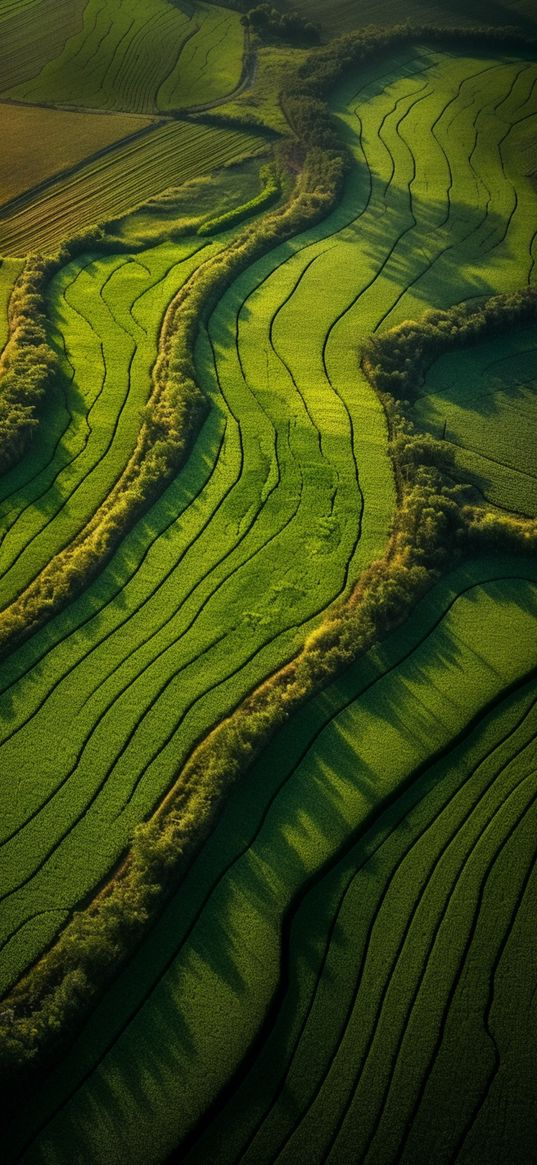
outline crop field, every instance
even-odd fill
[[[537,514],[537,467],[535,463],[534,435],[537,423],[536,368],[537,332],[534,326],[520,329],[461,353],[450,353],[438,358],[430,369],[413,411],[417,422],[455,445],[457,463],[465,479],[474,481],[488,501],[505,509],[530,516]]]
[[[341,34],[360,27],[379,23],[381,16],[383,25],[399,25],[403,19],[418,26],[427,23],[437,23],[443,27],[480,24],[485,18],[488,24],[510,25],[516,24],[535,29],[535,9],[532,0],[505,0],[500,4],[490,4],[485,12],[480,0],[470,0],[464,3],[441,0],[407,0],[403,11],[399,0],[384,0],[379,10],[378,0],[331,0],[328,11],[325,0],[284,0],[284,9],[298,11],[306,18],[319,24],[326,35]]]
[[[153,122],[146,118],[111,114],[105,117],[101,115],[3,103],[1,107],[4,139],[4,165],[0,181],[0,218],[5,219],[21,202],[25,204],[35,196],[35,188],[42,189],[66,172],[77,169],[90,155],[108,151],[118,140],[136,136],[142,130],[152,128]]]
[[[243,155],[259,152],[265,144],[260,136],[237,129],[218,130],[208,126],[201,127],[185,121],[172,121],[130,140],[74,169],[67,175],[47,185],[45,189],[30,192],[4,215],[0,215],[0,250],[7,255],[24,255],[30,250],[54,251],[64,237],[108,218],[124,215],[131,207],[169,187],[188,180]]]
[[[472,987],[462,970],[481,943],[487,960],[479,969],[485,979],[503,933],[497,931],[526,877],[536,841],[531,812],[535,796],[535,650],[529,631],[535,618],[537,595],[534,563],[517,579],[509,559],[472,562],[442,582],[385,647],[374,649],[285,729],[237,791],[181,891],[131,965],[98,1008],[77,1049],[46,1087],[38,1105],[39,1138],[35,1144],[25,1121],[13,1144],[22,1161],[66,1160],[80,1143],[94,1160],[158,1161],[192,1128],[253,1043],[259,1055],[239,1077],[233,1099],[184,1159],[189,1161],[323,1160],[333,1134],[365,1137],[396,1071],[403,1074],[414,1025],[426,1026],[403,1092],[411,1112],[430,1058],[437,1069],[428,1086],[442,1088],[444,1047],[435,1047],[439,1014],[451,1004],[449,1020],[457,1029],[459,1010]],[[394,1130],[406,1115],[397,1105],[378,1126],[392,1157]],[[101,1094],[121,1114],[116,1141],[105,1113],[100,1123],[95,1101]],[[290,969],[274,1002],[280,969],[280,940]],[[494,908],[494,889],[509,884],[500,910]],[[463,1094],[470,1111],[484,1084],[475,1079],[476,1096]],[[450,1136],[459,1135],[467,1115],[458,1113]],[[363,1080],[358,1070],[357,1037],[363,1044]],[[514,634],[525,647],[514,655],[509,648]],[[507,1019],[495,999],[500,1028]],[[441,974],[442,992],[430,988]],[[271,1000],[270,1023],[261,1023]],[[521,833],[519,850],[508,842]]]
[[[69,40],[57,58],[49,60],[37,76],[10,89],[10,96],[30,101],[152,113],[209,103],[230,93],[238,86],[241,77],[244,36],[238,13],[200,2],[174,5],[162,0],[88,0],[84,7],[83,28]]]
[[[0,349],[8,338],[9,296],[27,253],[65,247],[28,301],[42,312],[45,332],[12,321],[13,341],[49,347],[54,357],[30,441],[0,479],[0,698],[0,992],[0,1065],[10,1062],[4,1031],[15,1023],[17,994],[92,906],[128,877],[142,824],[166,811],[179,823],[173,890],[154,916],[125,899],[140,925],[136,946],[124,946],[120,929],[102,957],[109,974],[52,1064],[30,1066],[32,1100],[14,1104],[3,1138],[6,1162],[28,1165],[158,1165],[168,1159],[191,1165],[430,1165],[531,1164],[532,1117],[519,1092],[534,1046],[528,1036],[535,977],[535,858],[537,609],[535,419],[535,323],[525,323],[434,358],[405,413],[377,394],[360,363],[368,338],[425,313],[537,286],[536,194],[525,148],[537,131],[537,58],[532,52],[401,44],[347,72],[329,97],[333,120],[303,159],[299,136],[273,153],[262,129],[166,117],[167,111],[212,103],[241,86],[245,33],[238,12],[214,4],[88,0],[63,42],[53,25],[38,68],[9,84],[17,100],[73,106],[73,111],[9,105],[9,117],[66,125],[63,152],[16,164],[0,227]],[[244,751],[222,777],[213,745],[214,785],[200,786],[200,847],[189,847],[188,766],[247,707]],[[252,709],[264,687],[286,699],[295,673],[302,696],[258,739]],[[172,425],[188,427],[186,395],[195,376],[207,405],[179,460],[168,462]],[[54,1042],[86,973],[85,953],[46,1020]],[[356,645],[334,679],[330,634],[357,610]],[[61,593],[55,582],[86,537],[92,551]],[[234,106],[259,120],[255,67]],[[336,165],[331,134],[344,144],[349,166],[329,201]],[[496,542],[475,533],[476,498],[497,529]],[[25,1012],[31,1056],[39,1026],[37,990]],[[328,659],[315,683],[297,662],[309,652]],[[268,122],[310,116],[292,97]],[[255,200],[273,171],[275,210]],[[151,888],[161,878],[158,852],[143,874]],[[68,243],[84,226],[105,222],[103,230]],[[142,432],[154,445],[136,470]],[[418,461],[411,472],[399,448],[406,441]],[[9,5],[22,22],[32,3]],[[76,140],[76,119],[87,119],[87,135]],[[118,537],[106,542],[110,514]]]

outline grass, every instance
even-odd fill
[[[163,112],[214,101],[237,88],[241,76],[244,36],[238,13],[199,2],[191,5],[173,5],[161,0],[109,0],[89,0],[85,6],[83,29],[68,40],[63,51],[54,59],[49,59],[38,76],[13,87],[9,94],[20,99],[91,108],[127,110],[143,113]]]
[[[107,115],[84,113],[5,103],[2,107],[5,167],[0,181],[0,218],[4,218],[20,204],[25,204],[36,196],[36,190],[51,184],[67,171],[75,171],[96,153],[106,152],[121,139],[136,136],[141,130],[151,128],[153,123],[147,118],[111,114]]]
[[[174,120],[132,141],[124,143],[102,156],[81,166],[64,178],[52,183],[0,221],[0,252],[9,255],[24,255],[36,249],[49,253],[55,250],[64,237],[105,219],[118,217],[165,189],[209,172],[217,166],[263,149],[263,140],[251,133],[233,129],[222,130]]]
[[[403,903],[426,884],[428,865],[459,822],[472,845],[471,807],[485,775],[479,771],[475,786],[463,787],[464,755],[480,764],[498,741],[513,712],[501,699],[508,684],[524,684],[528,670],[535,666],[535,651],[527,632],[535,611],[535,573],[529,564],[518,573],[512,561],[499,559],[470,563],[440,583],[409,620],[383,647],[374,649],[287,725],[257,764],[249,781],[236,789],[214,833],[178,895],[131,964],[99,1006],[78,1047],[41,1093],[32,1119],[44,1124],[37,1150],[66,1161],[80,1135],[96,1162],[119,1151],[116,1132],[93,1103],[103,1090],[122,1117],[121,1134],[131,1160],[159,1161],[203,1113],[256,1036],[278,981],[280,939],[294,943],[289,992],[301,1005],[293,1020],[299,1026],[314,992],[318,993],[309,1028],[292,1064],[294,1105],[272,1106],[249,1160],[272,1161],[287,1127],[293,1129],[314,1083],[339,1030],[334,1011],[344,1013],[356,970],[355,945],[379,894],[401,854],[412,854],[400,888],[388,896],[367,970],[376,988],[364,991],[363,1006],[372,1012],[382,984],[375,962],[390,943],[395,948],[404,923]],[[292,1038],[284,993],[281,1025],[276,1008],[263,1031],[260,1065],[245,1079],[220,1127],[217,1123],[189,1160],[234,1160],[269,1102],[275,1076],[266,1073],[267,1055],[285,1072]],[[351,874],[370,861],[372,878],[348,895],[350,916],[338,924],[324,981],[317,971],[325,930]],[[430,819],[433,823],[426,862],[412,842]],[[465,733],[498,697],[501,716]],[[27,1124],[13,1135],[8,1160],[31,1134]],[[491,811],[488,805],[476,813],[476,844]],[[395,1010],[411,994],[412,977],[394,995]],[[435,923],[435,882],[427,889],[430,925]],[[455,815],[443,812],[443,804],[461,787]],[[333,1096],[322,1117],[327,1123],[340,1112]],[[375,1084],[379,1097],[392,1062],[387,1045],[385,1074]],[[143,1044],[145,1065],[143,1081],[136,1074]],[[344,982],[334,994],[329,985],[336,974]],[[308,1154],[316,1153],[317,1135],[308,1139]],[[394,832],[394,823],[408,819],[408,827]],[[429,769],[442,748],[448,756]],[[514,633],[522,650],[511,652]],[[317,1118],[318,1140],[326,1128]],[[264,1038],[275,1027],[266,1052]],[[469,910],[464,895],[458,910]],[[492,797],[502,801],[500,784]]]
[[[36,752],[45,757],[38,778],[20,779],[18,801],[5,804],[6,830],[18,832],[9,848],[14,875],[6,930],[38,913],[81,849],[89,855],[62,904],[67,910],[103,876],[126,843],[133,826],[151,812],[193,744],[253,686],[291,655],[324,608],[348,591],[364,566],[383,552],[395,502],[383,411],[357,369],[356,350],[361,336],[406,310],[406,294],[414,303],[422,277],[443,303],[459,299],[466,280],[492,289],[500,263],[504,281],[520,279],[527,256],[512,257],[510,229],[478,266],[465,258],[487,212],[487,194],[476,211],[462,213],[476,187],[468,166],[456,200],[450,197],[447,162],[430,169],[430,202],[417,195],[436,138],[426,135],[425,109],[438,134],[445,107],[453,118],[459,91],[462,119],[475,117],[464,88],[472,86],[480,106],[497,104],[512,91],[521,64],[420,52],[405,53],[378,82],[379,69],[362,78],[360,97],[342,93],[338,109],[356,160],[342,204],[322,225],[270,253],[238,279],[222,299],[198,345],[198,373],[212,396],[213,410],[188,468],[130,535],[101,578],[6,665],[3,685],[10,712],[1,754],[6,771],[22,773]],[[15,472],[27,474],[30,492],[46,487],[40,507],[21,480],[5,545],[4,602],[17,592],[54,550],[71,538],[117,474],[133,440],[154,346],[143,347],[143,316],[130,316],[130,303],[153,281],[151,251],[130,263],[123,257],[89,264],[82,258],[58,277],[52,300],[62,308],[55,318],[81,392],[89,396],[70,429],[68,458],[50,473],[48,445],[37,467],[29,461]],[[100,391],[103,365],[101,342],[111,384],[121,384],[121,393],[102,393],[93,418],[103,417],[102,433],[87,439],[84,415]],[[22,966],[20,944],[6,963],[10,977]],[[490,149],[506,127],[489,119]],[[156,302],[152,340],[170,288]],[[122,414],[110,445],[111,407]],[[308,320],[307,343],[296,343],[303,318]],[[414,157],[418,125],[425,151]],[[51,730],[59,744],[52,751],[47,744]],[[36,952],[29,938],[24,961]]]
[[[155,243],[174,236],[174,232],[180,230],[184,233],[193,232],[199,223],[200,231],[204,221],[212,218],[218,213],[225,214],[239,209],[258,195],[261,184],[259,158],[254,157],[230,162],[207,175],[194,178],[177,187],[173,187],[142,204],[137,210],[128,214],[123,218],[108,223],[107,230],[112,236],[133,247],[148,247]]]
[[[227,1107],[187,1160],[259,1162],[299,1160],[340,1160],[351,1148],[359,1160],[435,1160],[441,1148],[452,1151],[466,1141],[497,1070],[482,1019],[494,1007],[494,1033],[501,1029],[512,1010],[505,994],[497,991],[496,972],[514,922],[533,854],[532,812],[536,791],[531,762],[537,728],[534,679],[502,704],[443,760],[430,768],[381,817],[327,876],[318,880],[286,922],[284,982],[278,997],[277,1022],[257,1045],[258,1056]],[[480,1160],[491,1161],[490,1134],[498,1133],[508,1160],[514,1132],[515,1090],[507,1090],[504,1103],[510,1118],[503,1129],[489,1115],[486,1153],[481,1145]],[[517,1116],[517,1138],[528,1147],[528,1125]],[[227,1129],[217,1156],[217,1137]],[[525,1054],[519,1038],[516,1052]]]
[[[532,435],[535,427],[535,354],[537,339],[535,327],[525,327],[465,350],[440,356],[430,368],[413,411],[417,423],[450,441],[454,446],[457,464],[465,480],[473,481],[483,497],[494,505],[528,516],[537,514],[537,492]]]

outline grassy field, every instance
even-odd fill
[[[322,1160],[337,1125],[344,1129],[334,1153],[343,1152],[344,1136],[367,1136],[374,1113],[385,1103],[394,1070],[404,1073],[406,1046],[412,1047],[413,1072],[401,1089],[410,1110],[430,1058],[436,1067],[428,1086],[442,1089],[444,1046],[436,1046],[437,1016],[453,999],[449,1022],[457,1026],[458,1005],[483,990],[461,971],[474,966],[469,938],[485,952],[482,975],[494,963],[511,904],[525,878],[534,840],[523,817],[537,794],[530,753],[536,726],[529,679],[537,659],[529,631],[537,603],[534,566],[493,558],[468,564],[441,582],[386,645],[371,651],[283,730],[233,796],[201,856],[151,936],[99,1006],[75,1050],[42,1091],[31,1117],[40,1129],[35,1142],[27,1121],[12,1130],[8,1159],[68,1161],[79,1144],[97,1161],[159,1161],[201,1117],[205,1136],[184,1160],[272,1162],[277,1159]],[[252,1045],[254,1050],[237,1079],[230,1105],[208,1130],[203,1113]],[[405,1109],[386,1116],[377,1127],[390,1159]],[[456,1139],[483,1085],[478,1078],[449,1134]],[[356,1038],[363,1044],[363,1075],[348,1094],[356,1070]],[[495,1000],[495,1024],[506,1025],[505,1009]],[[494,911],[494,886],[510,886]],[[433,969],[440,988],[427,1008]],[[281,943],[289,972],[279,981]],[[408,1131],[409,1144],[419,1128],[414,1115]],[[418,1049],[411,1031],[421,1023]],[[412,924],[416,940],[403,942]],[[96,1104],[106,1094],[106,1111]]]
[[[535,327],[517,328],[505,337],[499,337],[462,352],[445,354],[436,360],[430,369],[413,411],[417,423],[452,442],[463,479],[475,482],[482,495],[490,502],[507,510],[531,516],[537,514],[537,484],[533,435],[537,419],[535,359],[537,336]]]
[[[499,554],[470,558],[440,581],[407,619],[290,720],[235,788],[182,886],[97,1006],[78,1040],[5,1131],[7,1161],[158,1165],[170,1152],[189,1165],[340,1162],[491,1165],[531,1146],[528,1107],[516,1108],[531,1003],[532,959],[511,984],[513,968],[532,939],[535,772],[536,563]],[[406,47],[346,78],[331,104],[351,159],[342,197],[329,216],[243,267],[199,321],[194,364],[210,408],[188,458],[85,589],[0,663],[1,989],[6,991],[48,946],[126,852],[135,827],[153,814],[194,747],[264,679],[292,658],[328,611],[350,595],[365,568],[386,553],[397,501],[386,414],[360,367],[360,345],[372,334],[436,308],[533,284],[536,277],[535,193],[526,150],[537,119],[537,62],[531,57]],[[44,155],[35,157],[47,182],[1,220],[0,297],[0,343],[6,336],[9,291],[28,249],[52,250],[67,232],[109,217],[118,253],[82,252],[57,271],[47,289],[48,334],[60,360],[29,451],[0,481],[0,608],[6,611],[105,504],[132,454],[147,403],[164,323],[177,292],[235,245],[240,226],[205,236],[200,221],[247,202],[259,191],[260,134],[172,119],[49,182]],[[239,15],[218,6],[88,0],[81,31],[49,43],[49,63],[15,89],[18,98],[149,113],[218,98],[239,83],[243,46]],[[535,513],[531,439],[534,327],[437,359],[415,406],[416,420],[450,440],[487,500],[524,514]],[[260,67],[259,117],[271,108],[286,54],[269,48]],[[27,108],[31,118],[82,116]],[[254,108],[243,93],[231,108]],[[19,17],[38,3],[18,0]],[[247,155],[244,168],[222,168]]]
[[[241,79],[244,35],[238,13],[202,2],[175,5],[162,0],[88,0],[84,7],[83,28],[68,40],[62,52],[54,60],[50,57],[39,74],[10,89],[10,95],[25,100],[91,108],[115,109],[151,113],[211,102],[233,91]]]
[[[104,219],[124,215],[128,210],[169,187],[209,172],[219,165],[266,148],[264,140],[251,133],[233,129],[222,130],[174,120],[139,136],[80,166],[61,179],[53,181],[40,191],[31,191],[21,199],[20,203],[0,218],[0,253],[7,255],[24,255],[33,249],[52,252],[65,237]]]

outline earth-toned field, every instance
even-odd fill
[[[535,993],[537,978],[536,906],[537,424],[537,26],[531,4],[412,5],[399,28],[399,5],[298,0],[273,9],[177,0],[0,0],[0,90],[5,148],[0,193],[0,793],[0,1052],[6,1104],[2,1138],[6,1162],[225,1165],[534,1165],[537,1140]]]

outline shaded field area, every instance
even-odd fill
[[[62,52],[68,39],[81,30],[87,0],[4,0],[0,8],[0,92],[4,93],[12,87],[37,75],[50,59]]]
[[[481,0],[448,0],[407,0],[403,11],[398,0],[384,0],[381,6],[374,0],[332,0],[328,6],[325,0],[284,0],[285,7],[298,11],[306,18],[315,22],[330,36],[374,24],[390,27],[407,20],[416,25],[427,23],[438,24],[444,27],[470,25],[483,26],[494,26],[517,25],[534,35],[537,29],[537,21],[533,0],[494,0],[490,3],[485,3]]]
[[[66,236],[108,218],[123,215],[131,208],[169,187],[210,172],[218,165],[264,149],[265,143],[262,137],[239,130],[221,129],[175,120],[120,144],[106,153],[75,168],[63,178],[52,180],[42,190],[26,192],[16,204],[0,215],[0,252],[7,255],[24,255],[36,249],[51,253]]]
[[[222,298],[199,337],[197,365],[213,406],[186,469],[133,530],[99,580],[4,664],[2,682],[6,718],[0,748],[2,768],[15,776],[17,796],[7,787],[4,806],[4,985],[14,980],[119,856],[133,830],[166,791],[193,744],[252,687],[292,655],[328,605],[348,593],[363,567],[384,551],[395,500],[383,410],[356,364],[359,336],[411,314],[422,302],[444,304],[502,281],[506,290],[531,269],[532,230],[523,182],[513,202],[513,180],[494,152],[494,141],[505,136],[505,117],[523,117],[534,87],[534,64],[454,57],[424,52],[407,53],[387,71],[373,70],[357,95],[342,94],[340,117],[356,161],[342,203],[323,224],[275,250],[244,273]],[[73,539],[115,482],[133,447],[141,408],[147,399],[162,314],[177,288],[225,238],[163,245],[131,257],[81,257],[63,269],[50,288],[50,316],[65,371],[47,420],[29,455],[3,480],[1,600],[7,606],[59,550]],[[471,204],[479,159],[487,176],[494,174],[494,197],[481,185],[481,203]],[[487,137],[478,155],[476,123],[487,105],[503,115],[486,119]],[[450,178],[449,151],[458,157],[457,179]],[[309,329],[300,346],[295,341],[304,317]],[[35,754],[43,758],[36,775],[29,761]]]
[[[55,57],[52,38],[48,46],[47,60],[39,74],[14,85],[9,91],[11,96],[36,102],[134,111],[144,113],[163,112],[217,99],[232,91],[239,84],[242,68],[244,34],[238,13],[202,2],[173,4],[163,0],[86,0],[83,12],[83,28],[68,39],[62,51]],[[21,40],[26,32],[21,27]]]
[[[417,422],[454,445],[457,464],[464,479],[472,481],[487,501],[510,511],[531,517],[537,513],[537,472],[534,437],[537,423],[536,374],[537,330],[533,327],[515,329],[506,336],[501,336],[461,352],[444,354],[430,368],[413,410]]]
[[[356,1144],[381,1161],[434,1159],[445,1135],[451,1145],[480,1135],[480,1118],[520,1046],[507,1038],[514,1004],[507,971],[531,925],[535,837],[532,814],[537,790],[534,767],[536,651],[528,632],[536,615],[535,567],[494,558],[469,563],[442,581],[384,646],[375,648],[304,709],[279,735],[233,794],[209,842],[147,940],[98,1007],[72,1052],[41,1091],[28,1119],[9,1134],[8,1160],[66,1162],[80,1143],[95,1161],[159,1161],[186,1135],[178,1160],[217,1162],[343,1159]],[[522,1016],[532,981],[530,962],[516,989]],[[502,1111],[516,1114],[516,1082],[509,1080]],[[453,1039],[465,1042],[463,1063],[453,1054]],[[519,1145],[528,1145],[528,1125],[516,1128]],[[499,1130],[505,1139],[512,1134],[512,1119]],[[490,1139],[498,1130],[494,1120],[486,1126]]]

